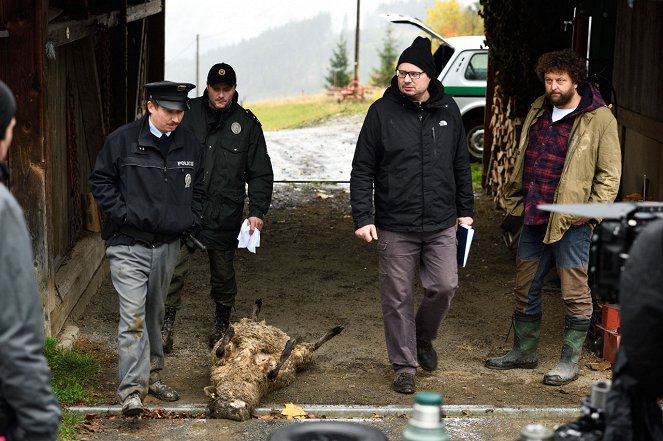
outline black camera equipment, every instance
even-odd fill
[[[576,421],[560,426],[555,430],[554,437],[554,441],[568,441],[572,440],[583,441],[600,441],[603,437],[605,426],[605,409],[607,397],[611,387],[611,382],[607,380],[596,382],[592,385],[591,394],[583,399],[581,407],[581,415]]]
[[[633,241],[650,221],[663,217],[663,202],[621,202],[609,204],[547,204],[537,206],[541,210],[571,214],[588,218],[603,219],[595,228],[591,241],[589,273],[592,291],[599,301],[612,304],[617,304],[619,300],[619,278]]]

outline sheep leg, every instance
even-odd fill
[[[282,366],[289,357],[296,343],[296,339],[292,338],[287,341],[287,342],[283,351],[275,367],[270,370],[267,375],[267,379],[271,380],[275,379],[279,372]]]
[[[259,316],[261,309],[262,305],[262,301],[261,298],[259,298],[255,300],[252,316],[252,317],[255,322],[259,322]]]
[[[233,326],[229,326],[219,343],[217,345],[216,351],[215,353],[217,358],[222,358],[225,353],[225,349],[228,343],[234,336],[234,330]]]
[[[322,337],[317,341],[314,344],[314,350],[316,350],[323,344],[335,336],[341,333],[344,328],[344,327],[339,325],[331,329]]]

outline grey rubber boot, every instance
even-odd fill
[[[174,326],[177,309],[173,308],[166,308],[165,312],[164,321],[161,331],[162,336],[163,353],[171,353],[173,348],[173,342]]]
[[[210,349],[213,348],[217,341],[221,339],[225,333],[228,328],[229,324],[232,307],[222,304],[216,303],[214,329],[212,333],[209,337],[209,345]]]
[[[536,367],[538,363],[537,350],[540,334],[541,322],[541,314],[535,315],[526,315],[516,312],[513,315],[514,340],[513,349],[503,356],[500,357],[490,358],[485,361],[485,366],[492,369],[505,370],[519,368],[528,369],[532,369]]]
[[[567,316],[565,319],[565,329],[560,361],[553,369],[544,375],[543,383],[547,385],[559,386],[570,383],[578,378],[578,364],[581,354],[583,346],[590,324],[590,320],[573,318]]]

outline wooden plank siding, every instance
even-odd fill
[[[10,189],[23,208],[32,241],[37,284],[40,291],[44,308],[45,330],[50,331],[50,313],[54,299],[53,269],[51,264],[49,227],[51,207],[50,202],[51,187],[48,183],[46,164],[49,156],[47,146],[49,142],[44,94],[45,94],[44,69],[44,45],[47,16],[47,9],[44,2],[36,0],[24,0],[20,1],[4,1],[0,4],[1,18],[6,27],[8,37],[0,39],[1,64],[0,69],[0,76],[12,89],[17,99],[16,126],[12,145],[8,153],[8,163],[10,171]]]
[[[616,116],[619,124],[624,158],[624,165],[622,181],[622,194],[643,193],[645,175],[648,182],[646,199],[659,201],[663,199],[663,108],[660,104],[663,100],[663,49],[663,2],[650,0],[636,0],[630,8],[627,2],[618,2],[617,11],[616,33],[614,59],[613,80],[616,96]]]

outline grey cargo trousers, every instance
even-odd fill
[[[379,282],[386,343],[389,360],[395,373],[415,373],[417,365],[416,340],[431,342],[435,339],[440,325],[448,313],[451,301],[458,287],[458,274],[456,252],[456,239],[455,226],[447,229],[431,233],[401,233],[378,229],[378,262]],[[414,286],[418,266],[423,290],[423,298],[415,316],[414,301]]]

